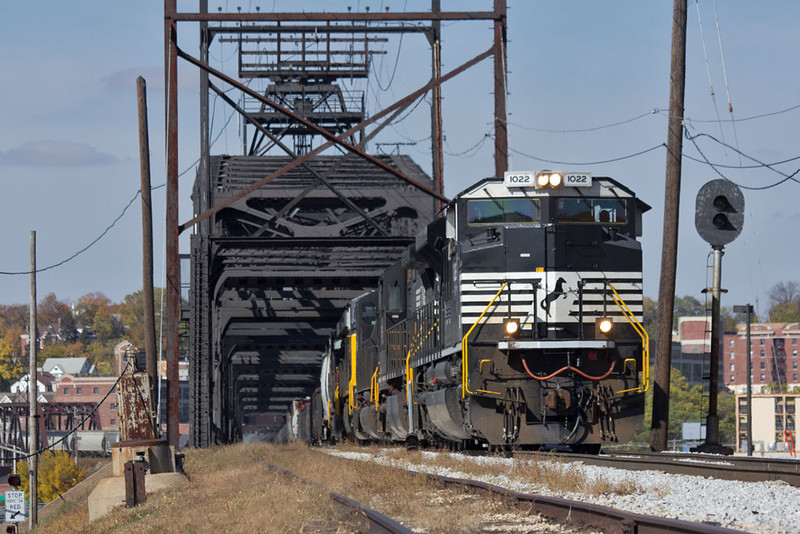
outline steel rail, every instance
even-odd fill
[[[447,485],[476,490],[502,496],[526,507],[529,513],[537,513],[547,517],[566,522],[579,522],[604,530],[609,533],[632,534],[660,534],[667,533],[690,534],[719,534],[739,532],[739,531],[713,525],[669,518],[653,517],[594,504],[554,497],[549,497],[527,494],[479,481],[454,478],[431,474],[427,474],[428,479]]]
[[[662,471],[666,473],[710,477],[718,479],[750,482],[771,481],[783,481],[794,487],[800,487],[800,461],[785,459],[767,459],[700,454],[680,454],[645,452],[625,452],[617,451],[596,456],[567,453],[559,453],[556,458],[571,462],[583,462],[583,464],[641,471],[646,470]]]
[[[367,508],[360,504],[342,495],[330,492],[330,496],[335,502],[363,515],[369,521],[369,527],[365,532],[374,533],[403,534],[412,534],[413,531],[390,518],[374,510]]]
[[[311,485],[323,491],[328,493],[332,500],[336,503],[347,508],[352,511],[363,516],[367,520],[369,525],[364,531],[365,532],[376,534],[413,534],[413,531],[390,518],[372,509],[366,507],[357,502],[342,495],[331,491],[323,485],[315,481],[301,477],[288,470],[282,468],[262,460],[247,451],[245,454],[255,462],[261,464],[278,473],[289,478]]]

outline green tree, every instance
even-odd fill
[[[690,317],[705,316],[705,305],[693,297],[688,295],[683,297],[675,297],[673,309],[673,329],[677,329],[678,325],[678,319],[681,317]]]
[[[122,324],[118,318],[108,310],[104,309],[100,309],[96,314],[92,325],[92,329],[99,340],[105,342],[117,339],[123,334],[123,328]]]
[[[126,331],[126,337],[134,346],[145,347],[144,305],[144,292],[141,290],[131,294],[127,295],[120,305],[120,312]],[[154,288],[155,314],[155,324],[158,325],[160,320],[160,307],[162,288]]]
[[[97,368],[97,372],[100,374],[112,374],[114,367],[114,342],[104,343],[98,341],[93,343],[86,347],[86,351],[84,354]]]
[[[69,454],[63,451],[47,451],[39,456],[38,479],[37,489],[39,499],[43,502],[49,502],[59,497],[68,490],[76,485],[85,478],[84,470],[80,467],[76,467]],[[27,492],[29,491],[29,474],[27,461],[19,461],[16,465],[21,478],[21,489]]]
[[[800,283],[793,281],[789,281],[776,283],[770,291],[769,297],[770,307],[768,313],[770,322],[796,322],[800,321]]]
[[[655,340],[656,335],[657,315],[657,301],[649,297],[644,296],[643,299],[643,326],[647,332],[651,340]]]
[[[56,344],[48,345],[38,351],[37,352],[37,359],[43,362],[49,358],[60,358],[67,357],[67,353],[65,345],[58,343],[54,343]]]
[[[681,374],[679,370],[673,367],[670,376],[670,401],[668,435],[668,440],[680,440],[682,436],[682,427],[684,422],[705,422],[708,409],[707,397],[704,396],[700,386],[689,387],[687,378]],[[733,443],[735,436],[735,395],[727,391],[721,391],[718,396],[719,435],[721,443]],[[652,418],[652,386],[646,394],[645,403],[645,414],[643,427],[633,439],[638,442],[649,442]]]
[[[75,320],[71,310],[69,309],[64,312],[60,318],[59,323],[60,328],[59,332],[62,342],[66,345],[74,343],[78,340],[78,332],[76,328]]]

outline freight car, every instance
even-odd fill
[[[595,453],[605,444],[628,441],[642,423],[649,370],[647,334],[642,326],[642,255],[640,243],[643,213],[650,208],[629,189],[610,178],[592,177],[589,173],[545,172],[506,173],[503,179],[486,179],[461,192],[446,206],[445,215],[428,226],[395,264],[381,276],[378,288],[350,301],[323,357],[320,389],[303,403],[309,414],[292,416],[291,421],[307,421],[312,427],[303,432],[317,442],[349,439],[449,445],[454,447],[529,448],[562,448]]]

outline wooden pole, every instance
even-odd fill
[[[177,11],[177,0],[165,0],[165,42],[166,136],[167,169],[166,176],[166,349],[167,371],[167,404],[168,438],[169,444],[177,449],[179,445],[179,393],[178,372],[179,350],[180,292],[179,225],[178,212],[178,117],[177,104],[178,100],[177,85],[178,78],[177,61],[177,22],[175,18]]]
[[[137,80],[137,93],[140,157],[142,208],[143,266],[143,306],[145,329],[146,370],[150,380],[150,393],[151,405],[154,415],[158,409],[156,402],[157,396],[156,390],[158,377],[154,306],[153,261],[152,213],[150,164],[146,90],[146,80],[140,76]],[[161,431],[157,429],[157,435]]]
[[[661,273],[658,302],[656,347],[651,434],[651,450],[662,451],[667,449],[672,331],[676,270],[681,170],[683,117],[684,109],[686,24],[687,20],[687,0],[674,0],[673,14],[670,103],[668,131],[665,194]]]
[[[38,521],[38,454],[32,454],[39,450],[38,415],[37,397],[38,393],[37,358],[38,341],[37,328],[36,261],[36,232],[31,230],[30,237],[30,316],[29,335],[30,349],[28,386],[29,406],[29,455],[28,461],[29,471],[29,529],[33,530],[36,526]]]

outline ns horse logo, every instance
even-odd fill
[[[551,303],[561,297],[567,298],[567,293],[563,287],[566,281],[563,277],[559,277],[556,282],[555,289],[550,293],[542,300],[541,305],[542,309],[546,312],[548,317],[550,317],[550,307]]]

